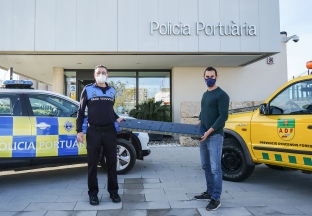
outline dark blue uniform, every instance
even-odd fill
[[[101,148],[103,145],[108,172],[108,186],[107,191],[111,194],[118,192],[118,186],[116,169],[117,161],[117,153],[116,151],[117,145],[116,141],[117,137],[116,129],[114,123],[119,117],[114,111],[113,107],[115,99],[116,92],[114,88],[106,84],[107,87],[100,87],[95,84],[86,85],[83,90],[81,96],[77,119],[77,133],[82,132],[82,126],[85,116],[85,108],[88,107],[88,127],[86,135],[88,163],[88,187],[89,189],[88,194],[93,196],[98,194],[99,188],[98,189],[97,168]]]

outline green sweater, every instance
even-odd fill
[[[210,136],[216,134],[224,135],[223,129],[225,125],[225,122],[228,118],[229,101],[229,97],[225,91],[224,91],[219,87],[217,87],[217,88],[211,91],[207,91],[203,94],[201,102],[201,111],[199,117],[200,122],[201,120],[201,125],[207,130],[213,127],[214,131]]]

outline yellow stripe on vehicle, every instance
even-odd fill
[[[12,136],[1,136],[0,147],[0,154],[2,158],[7,158],[5,157],[11,158],[12,156],[12,146],[13,140]]]
[[[37,157],[52,156],[58,156],[58,135],[37,135],[36,140],[36,155]]]
[[[14,124],[13,131],[13,136],[26,135],[31,135],[31,129],[30,124],[29,117],[14,117],[13,120],[13,126]]]

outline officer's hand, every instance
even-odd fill
[[[116,120],[118,124],[122,121],[125,121],[125,118],[119,118]]]
[[[83,132],[79,132],[77,135],[77,139],[79,143],[84,143],[84,133]]]

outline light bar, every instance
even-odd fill
[[[2,83],[2,85],[27,85],[32,86],[33,84],[33,82],[29,80],[4,80]]]
[[[0,86],[0,88],[5,89],[34,89],[32,88],[33,82],[29,80],[28,80],[4,80]]]

